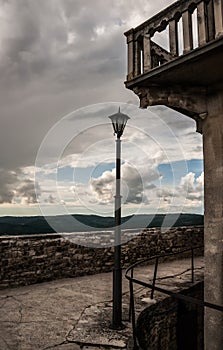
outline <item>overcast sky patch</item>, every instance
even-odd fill
[[[41,197],[51,204],[60,201],[72,203],[73,207],[80,211],[80,202],[73,198],[72,185],[77,187],[83,199],[85,194],[92,206],[100,214],[100,191],[104,192],[104,198],[112,195],[96,185],[105,174],[114,174],[114,137],[107,117],[115,112],[119,104],[128,103],[124,109],[131,117],[123,139],[123,165],[125,182],[128,190],[126,197],[126,207],[135,206],[141,201],[150,210],[149,205],[160,199],[156,196],[158,183],[161,179],[159,165],[194,159],[202,159],[202,151],[201,136],[195,133],[195,124],[193,120],[162,106],[153,107],[146,111],[139,110],[137,97],[123,85],[126,77],[126,46],[124,32],[144,21],[174,1],[160,0],[155,2],[144,0],[124,0],[120,1],[112,0],[50,0],[46,1],[24,0],[0,0],[1,29],[0,38],[0,76],[1,130],[0,145],[1,149],[0,190],[0,215],[24,213],[27,207],[27,213],[38,213],[36,202]],[[47,148],[45,157],[38,172],[42,183],[34,182],[34,168],[39,148],[49,133],[62,118],[68,115],[65,131],[54,135],[51,145]],[[194,183],[190,196],[201,190],[197,181],[199,173],[191,167],[187,173],[194,173],[184,180],[188,185]],[[62,151],[58,164],[52,156],[56,147],[60,147],[60,140],[68,140],[73,131],[74,136]],[[56,175],[60,196],[54,193],[53,181]],[[170,182],[162,173],[163,185],[169,187]],[[131,176],[129,166],[137,170],[139,175]],[[66,177],[74,173],[77,167],[75,180]],[[197,197],[197,208],[194,204],[195,210],[200,210],[200,202]],[[169,199],[164,199],[164,210]],[[179,176],[176,182],[178,187],[181,180]],[[112,198],[106,201],[112,205]],[[142,178],[143,187],[139,185]],[[145,171],[141,170],[146,163]],[[82,187],[84,183],[86,192]],[[114,104],[108,102],[119,102]]]

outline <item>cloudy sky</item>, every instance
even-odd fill
[[[194,212],[199,213],[203,211],[202,138],[195,131],[195,122],[182,115],[160,106],[144,110],[139,110],[137,97],[123,85],[126,77],[126,44],[123,32],[139,24],[175,1],[159,0],[155,1],[141,0],[58,0],[0,0],[1,31],[0,36],[0,105],[1,130],[0,145],[1,149],[0,172],[0,215],[33,215],[42,213],[88,213],[102,215],[113,215],[113,205],[115,170],[114,157],[115,143],[111,126],[107,117],[117,111],[120,104],[122,111],[130,116],[123,139],[122,175],[123,179],[122,188],[124,214],[135,213],[168,212]]]

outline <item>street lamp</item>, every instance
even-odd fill
[[[119,112],[108,117],[111,119],[114,131],[114,135],[116,134],[117,137],[116,142],[116,183],[115,206],[115,224],[114,257],[113,280],[113,308],[112,323],[111,327],[117,330],[123,328],[122,319],[122,279],[121,256],[121,231],[120,227],[121,223],[121,197],[120,193],[121,185],[121,141],[120,139],[122,135],[127,122],[130,118],[126,115],[120,112],[120,106],[118,111]]]

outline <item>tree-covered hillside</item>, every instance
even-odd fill
[[[166,217],[164,214],[148,215],[143,215],[127,216],[122,218],[123,228],[129,229],[134,228],[158,227],[165,226],[184,226],[203,225],[203,215],[195,214],[170,214]],[[54,229],[50,226],[45,218],[40,216],[32,217],[12,217],[8,216],[6,217],[0,217],[0,235],[12,235],[55,233]],[[84,231],[103,230],[112,228],[114,224],[114,217],[105,217],[94,215],[81,215],[77,214],[73,215],[74,219],[71,225],[67,225],[66,216],[57,216],[53,217],[53,222],[60,228],[59,232],[79,232],[83,230],[82,222],[84,225]]]

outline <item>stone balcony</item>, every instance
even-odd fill
[[[126,87],[134,91],[140,97],[140,105],[145,108],[149,105],[160,104],[167,104],[162,101],[162,95],[159,88],[159,101],[157,101],[157,96],[151,95],[148,102],[148,95],[146,100],[143,91],[145,87],[153,88],[161,86],[183,86],[195,87],[195,96],[198,89],[201,94],[203,89],[221,83],[223,76],[223,0],[179,0],[139,26],[126,32],[125,35],[127,39],[128,51],[128,71]],[[166,45],[161,45],[155,42],[156,35],[163,35],[163,39],[165,33]]]

